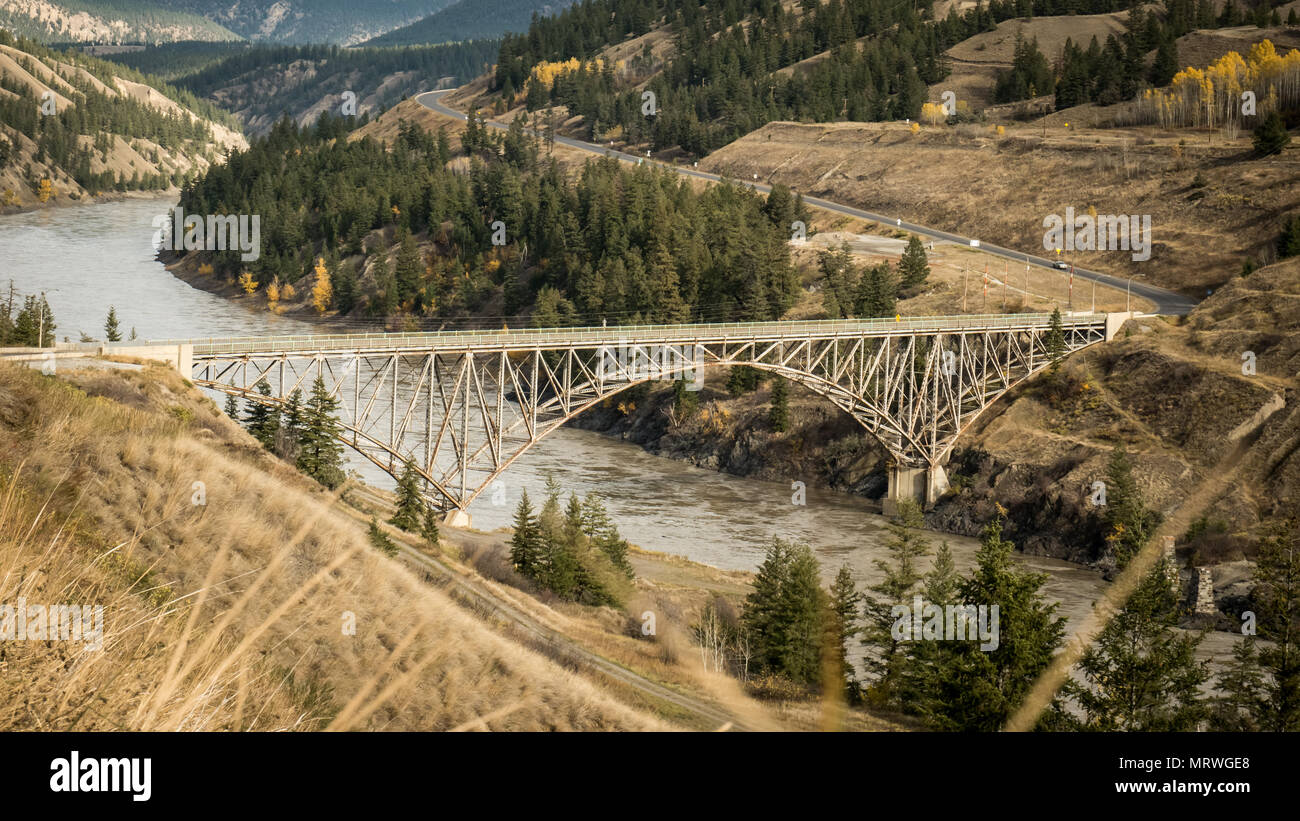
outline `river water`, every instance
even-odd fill
[[[489,530],[508,526],[521,489],[540,501],[548,473],[569,493],[599,492],[624,536],[634,544],[727,569],[756,570],[773,535],[806,542],[814,547],[827,580],[846,563],[861,587],[880,580],[873,561],[882,557],[886,522],[856,497],[808,489],[805,505],[793,505],[791,485],[732,477],[651,455],[634,445],[589,432],[562,428],[533,447],[507,471],[499,493],[484,492],[470,508],[476,529]],[[115,305],[124,334],[133,329],[141,339],[264,335],[302,331],[308,323],[247,308],[193,287],[172,276],[155,258],[153,218],[174,205],[166,199],[131,199],[121,202],[52,209],[0,217],[0,290],[12,283],[18,295],[45,292],[57,324],[56,337],[76,341],[82,332],[100,337],[109,305]],[[1097,573],[1065,562],[1035,557],[1019,557],[1024,564],[1049,575],[1046,591],[1074,627],[1088,610],[1105,584]],[[959,569],[971,567],[977,542],[965,537],[931,534],[935,543],[948,541]],[[365,459],[350,455],[350,466],[374,485],[392,487],[392,479]],[[1227,643],[1213,636],[1206,655],[1219,655]]]

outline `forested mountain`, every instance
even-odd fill
[[[622,323],[695,319],[752,320],[779,317],[793,302],[799,288],[786,243],[791,220],[802,214],[802,203],[781,188],[768,199],[737,185],[716,185],[699,192],[676,174],[643,166],[628,171],[613,160],[591,161],[572,183],[520,127],[497,139],[475,126],[462,139],[470,157],[468,172],[450,170],[451,139],[404,124],[391,151],[369,138],[343,140],[351,123],[326,115],[316,126],[303,130],[284,120],[270,134],[185,188],[180,203],[188,213],[247,211],[262,214],[262,256],[246,267],[236,252],[204,254],[215,275],[241,279],[246,291],[283,295],[283,287],[304,280],[312,293],[328,278],[326,306],[343,314],[379,316],[408,315],[456,319],[531,315],[533,323],[549,326],[588,322]]]
[[[95,42],[99,43],[166,42],[185,40],[237,40],[238,36],[218,23],[184,7],[181,3],[141,0],[0,0],[0,26],[16,34],[45,42]]]
[[[243,39],[287,43],[329,43],[352,45],[422,19],[448,5],[451,0],[380,0],[364,3],[351,0],[0,0],[0,25],[22,35],[47,42],[152,43],[192,40],[214,41]]]
[[[337,46],[298,46],[183,44],[165,45],[113,56],[112,60],[161,74],[188,91],[237,115],[250,135],[265,134],[281,116],[287,115],[304,125],[313,123],[323,110],[339,114],[345,101],[352,100],[357,114],[376,113],[405,97],[443,85],[459,85],[483,73],[493,62],[498,45],[496,41],[473,41],[438,45],[391,48],[341,48]]]
[[[23,205],[114,190],[157,190],[179,185],[186,176],[211,164],[225,151],[247,145],[230,115],[180,89],[153,80],[130,69],[73,51],[59,52],[0,29],[0,206]]]
[[[590,0],[552,17],[535,20],[526,33],[504,38],[492,87],[509,101],[521,94],[530,111],[557,103],[582,116],[587,138],[619,137],[660,150],[677,146],[700,156],[776,119],[825,121],[918,119],[931,86],[949,75],[945,50],[966,39],[1015,17],[1113,12],[1143,5],[1132,0],[992,0],[958,14],[955,3],[943,20],[930,19],[930,7],[879,0],[803,0],[791,7],[774,0]],[[1070,78],[1071,99],[1129,99],[1152,77],[1144,62],[1147,51],[1214,17],[1208,0],[1167,0],[1164,14],[1134,13],[1132,31],[1084,55],[1097,62],[1093,89],[1077,90],[1078,82]],[[998,90],[1003,100],[1053,92],[1056,70],[1028,43]],[[673,45],[663,57],[646,42],[641,52],[618,62],[601,59],[603,50],[656,29],[666,29]],[[655,94],[655,114],[643,113],[645,90]],[[1073,78],[1085,64],[1064,67]]]
[[[574,0],[459,0],[451,5],[419,21],[387,33],[370,41],[366,45],[389,46],[439,43],[459,40],[496,38],[508,32],[523,32],[527,30],[534,15],[547,16],[555,14],[573,4]]]
[[[171,6],[188,10],[225,26],[246,39],[302,44],[313,43],[356,44],[425,17],[449,4],[450,0],[382,0],[378,2],[358,2],[354,0],[172,0]]]

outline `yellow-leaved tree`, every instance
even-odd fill
[[[319,314],[323,314],[330,308],[332,301],[332,286],[328,271],[323,257],[318,257],[315,269],[316,278],[312,294],[313,305]]]
[[[274,309],[281,296],[281,291],[277,275],[266,288],[266,293],[270,309]]]
[[[47,177],[40,181],[39,186],[38,197],[40,202],[44,203],[51,199],[55,194],[51,181]]]
[[[252,273],[245,271],[240,274],[238,281],[239,284],[246,294],[251,295],[257,290],[258,284],[254,279]]]
[[[945,107],[941,104],[927,102],[922,105],[921,118],[932,125],[936,125],[942,121],[946,121],[947,115]]]

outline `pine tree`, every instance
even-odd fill
[[[296,462],[300,470],[332,490],[341,485],[345,477],[342,468],[342,445],[338,439],[340,428],[334,414],[339,401],[330,395],[321,376],[317,376],[313,383],[312,391],[303,410],[301,432],[298,438],[299,448]],[[286,412],[286,427],[288,427],[288,416]]]
[[[920,237],[912,233],[909,238],[907,247],[899,260],[898,269],[903,287],[911,287],[921,284],[928,278],[930,271],[927,255]]]
[[[898,285],[887,260],[882,262],[866,270],[859,281],[855,302],[856,314],[863,317],[890,317],[895,315]]]
[[[634,577],[634,571],[628,557],[628,543],[621,536],[607,513],[600,495],[596,493],[589,493],[582,502],[582,530],[597,548],[609,558],[610,562],[630,579]]]
[[[1167,35],[1160,41],[1155,58],[1149,73],[1149,79],[1152,86],[1159,88],[1169,85],[1180,69],[1177,45],[1175,39],[1172,35]]]
[[[294,389],[285,403],[280,417],[273,450],[281,457],[296,464],[300,450],[305,428],[305,411],[302,400],[302,393],[300,389]]]
[[[996,647],[988,648],[978,640],[943,642],[939,649],[948,659],[924,671],[922,688],[934,697],[927,720],[936,730],[990,732],[1002,729],[1051,660],[1063,640],[1065,620],[1056,615],[1057,604],[1047,604],[1041,590],[1049,576],[1023,570],[1012,561],[1013,543],[1002,538],[1002,522],[998,518],[985,527],[972,576],[962,579],[957,588],[958,603],[998,608],[997,630],[993,632]],[[989,627],[993,626],[990,608]]]
[[[823,305],[828,317],[832,319],[846,318],[854,309],[854,288],[857,276],[849,247],[845,244],[835,251],[823,251],[819,256],[819,267],[822,279]]]
[[[817,562],[808,545],[790,543],[774,538],[755,579],[753,592],[747,597],[742,622],[760,670],[782,676],[798,684],[815,685],[820,684],[827,605],[826,593],[819,588]]]
[[[392,557],[397,555],[399,551],[397,546],[388,535],[384,532],[376,518],[372,516],[368,528],[368,537],[372,545],[386,555]]]
[[[1185,635],[1178,630],[1179,600],[1167,559],[1162,555],[1155,567],[1144,576],[1121,610],[1114,615],[1078,663],[1085,683],[1067,683],[1066,690],[1084,710],[1083,728],[1107,731],[1189,731],[1197,729],[1208,714],[1199,686],[1208,678],[1208,670],[1194,655],[1202,637]],[[1120,569],[1126,568],[1153,535],[1158,516],[1147,510],[1131,473],[1131,467],[1122,446],[1113,451],[1107,474],[1107,539]]]
[[[542,572],[543,549],[541,532],[526,490],[521,491],[521,499],[516,509],[510,554],[512,565],[522,576],[536,580]]]
[[[224,411],[229,418],[238,422],[239,420],[239,409],[237,400],[234,394],[228,394],[225,402]]]
[[[1300,553],[1295,532],[1276,528],[1261,541],[1257,563],[1257,585],[1252,594],[1257,612],[1259,636],[1271,643],[1261,647],[1259,653],[1260,663],[1267,676],[1264,689],[1265,707],[1260,718],[1262,729],[1275,732],[1292,732],[1300,730]]]
[[[424,509],[421,529],[420,534],[424,539],[431,550],[436,552],[440,547],[440,534],[437,519],[437,512],[432,505],[426,504]]]
[[[897,703],[898,683],[906,665],[906,652],[893,630],[896,619],[893,608],[901,605],[912,606],[910,599],[922,577],[917,564],[930,550],[930,543],[923,533],[924,520],[921,506],[912,499],[899,500],[897,511],[887,526],[890,535],[885,545],[888,559],[875,559],[874,564],[883,576],[882,581],[870,587],[863,599],[865,621],[862,642],[869,650],[863,665],[873,677],[869,690],[872,701],[882,705]]]
[[[421,492],[420,484],[421,480],[413,462],[408,460],[397,484],[397,503],[395,512],[389,522],[395,526],[408,532],[416,532],[420,529],[427,504]]]
[[[1278,242],[1278,258],[1287,258],[1300,255],[1300,214],[1285,221],[1283,230]]]
[[[1104,516],[1107,526],[1106,543],[1118,566],[1125,566],[1151,537],[1159,523],[1159,514],[1147,509],[1134,477],[1130,460],[1124,447],[1121,443],[1114,448],[1107,465],[1106,498],[1107,503]]]
[[[841,565],[830,589],[828,612],[827,655],[832,667],[823,678],[829,681],[835,675],[843,680],[847,695],[852,701],[859,697],[859,686],[855,670],[847,657],[847,644],[859,634],[858,614],[862,599],[847,565]]]
[[[1290,142],[1290,137],[1284,121],[1278,111],[1272,110],[1254,131],[1253,136],[1253,144],[1256,151],[1260,156],[1265,156],[1279,152]]]
[[[760,379],[758,370],[750,366],[744,365],[735,365],[730,368],[728,373],[727,390],[733,396],[738,397],[757,389]]]
[[[787,430],[789,413],[788,404],[788,391],[785,379],[777,375],[773,380],[769,418],[769,423],[775,432],[782,433]]]
[[[1266,710],[1266,700],[1264,696],[1264,679],[1253,637],[1247,636],[1238,641],[1234,646],[1232,664],[1219,675],[1217,682],[1219,694],[1215,697],[1210,711],[1209,728],[1214,731],[1225,732],[1255,732],[1261,729],[1260,719]]]
[[[275,449],[281,425],[279,410],[269,404],[248,399],[245,406],[244,424],[249,433],[269,450]],[[264,378],[254,386],[258,393],[265,397],[271,396],[271,386]]]
[[[941,643],[932,641],[915,641],[906,646],[907,660],[902,666],[897,685],[898,701],[906,710],[919,716],[928,722],[934,721],[943,711],[939,693],[934,692],[931,683],[953,674],[951,668],[958,663],[959,656]],[[942,607],[961,605],[958,600],[961,578],[957,573],[949,545],[946,541],[940,544],[932,567],[923,578],[921,593],[924,602]]]
[[[1066,343],[1064,334],[1062,317],[1059,308],[1055,307],[1050,317],[1049,328],[1045,340],[1045,350],[1050,363],[1051,375],[1055,376],[1059,370],[1060,364],[1066,352]]]
[[[118,342],[122,339],[119,327],[119,321],[114,306],[111,305],[104,326],[107,342]]]

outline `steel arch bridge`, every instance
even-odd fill
[[[1046,313],[984,316],[452,332],[421,334],[358,334],[191,340],[143,343],[146,347],[166,349],[197,386],[280,407],[296,389],[308,393],[318,376],[339,404],[340,439],[394,477],[410,462],[427,484],[426,495],[454,523],[468,522],[468,506],[537,441],[582,412],[633,385],[653,380],[686,379],[693,388],[701,368],[746,365],[781,375],[830,400],[869,430],[894,458],[887,501],[910,496],[931,502],[947,487],[942,468],[956,440],[986,406],[1050,363],[1047,346],[1050,318]],[[1110,339],[1128,314],[1085,314],[1062,318],[1066,353]],[[256,390],[263,379],[271,386],[269,396]]]

